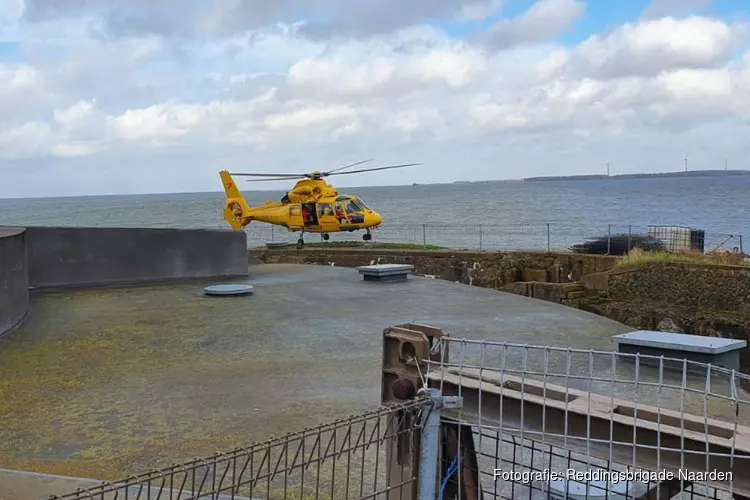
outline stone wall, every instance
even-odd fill
[[[664,331],[745,340],[750,344],[750,267],[680,264],[669,263],[628,270],[617,270],[599,275],[591,275],[585,279],[588,295],[578,304],[581,309],[610,318],[637,329]],[[743,372],[750,373],[750,346],[741,352],[741,364]]]
[[[528,297],[562,304],[578,308],[586,293],[586,288],[584,284],[580,282],[568,283],[525,282],[524,282],[517,282],[508,284],[500,288],[504,291]]]
[[[25,241],[25,230],[21,228],[0,228],[0,337],[20,324],[27,315],[29,305],[28,286],[28,278]]]
[[[616,301],[662,303],[678,306],[724,310],[739,310],[750,306],[750,267],[734,266],[704,266],[692,264],[660,264],[638,269],[609,272],[608,281],[608,297]]]
[[[267,263],[284,263],[334,265],[344,267],[354,267],[379,263],[413,264],[416,274],[488,288],[500,289],[506,284],[521,281],[540,281],[556,283],[567,283],[580,281],[584,275],[611,270],[616,262],[616,257],[567,253],[523,252],[489,252],[435,251],[346,248],[332,248],[322,249],[313,248],[295,249],[254,249],[250,251],[251,255]]]

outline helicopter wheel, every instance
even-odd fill
[[[367,233],[363,235],[363,239],[364,241],[368,241],[372,239],[372,237],[371,233],[367,232],[369,233]]]
[[[297,248],[300,248],[304,246],[304,240],[301,238],[297,240]]]
[[[328,241],[330,237],[328,233],[324,233],[322,236],[323,240]]]

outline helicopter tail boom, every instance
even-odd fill
[[[225,170],[220,172],[221,177],[225,192],[226,198],[224,209],[224,217],[234,230],[240,230],[252,220],[250,216],[251,209],[244,198],[229,172]]]

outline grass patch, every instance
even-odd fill
[[[329,241],[324,243],[316,242],[306,242],[303,248],[373,248],[382,249],[405,250],[452,250],[448,248],[434,245],[426,245],[415,243],[380,243],[376,242],[369,245],[363,242],[355,241]],[[277,248],[296,248],[296,244],[291,242]],[[263,246],[261,247],[251,247],[249,251],[268,250],[268,247]]]
[[[694,252],[682,252],[646,251],[636,248],[630,251],[627,255],[618,260],[615,267],[619,269],[640,268],[646,267],[651,265],[668,264],[682,264],[715,265],[723,266],[730,265],[750,267],[750,263],[745,261],[743,255],[725,252],[705,254]]]
[[[448,248],[434,245],[427,245],[412,243],[376,243],[372,246],[387,249],[402,249],[425,250],[448,250]]]

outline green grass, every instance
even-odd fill
[[[434,245],[426,245],[414,243],[380,243],[376,242],[367,247],[364,242],[356,241],[330,241],[322,243],[316,242],[306,242],[303,248],[369,248],[403,250],[452,250],[448,248]],[[294,248],[297,246],[293,243],[288,243],[287,245],[279,248]],[[268,248],[264,246],[251,248],[251,250],[262,250]]]
[[[450,250],[446,247],[444,247],[433,245],[426,245],[411,243],[384,243],[380,244],[376,243],[373,246],[380,248],[389,249],[402,249],[425,250]]]
[[[616,269],[622,269],[643,268],[651,265],[668,264],[687,264],[724,266],[731,265],[750,267],[750,263],[744,261],[741,255],[729,253],[717,253],[707,254],[672,252],[660,252],[654,251],[646,252],[639,249],[634,249],[627,255],[620,259],[615,266]]]

